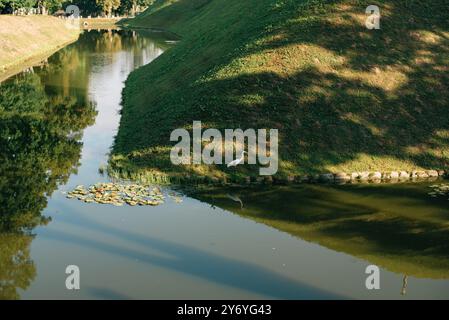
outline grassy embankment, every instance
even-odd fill
[[[79,31],[73,29],[67,28],[63,21],[53,17],[47,16],[20,16],[0,15],[0,80],[1,80],[19,71],[28,65],[32,65],[48,55],[71,42],[75,41],[79,35]]]
[[[111,158],[111,171],[135,178],[166,172],[185,173],[214,176],[235,175],[257,175],[258,167],[252,164],[228,170],[225,166],[171,166],[169,133],[176,128],[190,128],[193,120],[202,120],[203,127],[226,128],[279,128],[280,175],[289,175],[332,172],[412,170],[447,168],[449,161],[449,0],[422,1],[416,0],[377,1],[271,0],[158,0],[148,11],[133,20],[123,22],[129,26],[163,28],[181,35],[183,40],[152,63],[133,72],[126,83],[120,127]],[[367,6],[374,4],[381,8],[381,30],[368,30],[365,26]]]

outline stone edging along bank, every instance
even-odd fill
[[[328,173],[312,175],[290,176],[283,178],[269,176],[253,178],[245,177],[246,183],[276,183],[280,184],[289,183],[333,183],[337,184],[354,183],[390,183],[407,182],[434,181],[440,178],[448,177],[449,171],[441,170],[428,170],[424,171],[413,171],[409,172],[405,171],[377,172],[367,172],[369,171],[346,173]]]
[[[346,173],[334,173],[320,174],[311,176],[295,177],[287,177],[288,182],[325,182],[329,183],[368,182],[378,183],[383,182],[389,182],[391,183],[413,181],[421,181],[428,180],[433,181],[439,178],[447,177],[448,171],[442,170],[427,170],[423,171],[402,171],[380,172],[367,172],[369,171]]]
[[[180,175],[142,173],[138,173],[130,177],[122,174],[120,178],[125,179],[138,180],[144,183],[177,184],[278,184],[291,184],[314,183],[340,184],[371,183],[389,183],[414,182],[435,181],[439,179],[449,178],[449,170],[416,170],[414,171],[367,172],[369,171],[346,173],[328,173],[309,175],[300,175],[281,177],[274,176],[240,177],[220,178],[186,174]]]

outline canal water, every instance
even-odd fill
[[[155,59],[173,44],[169,36],[158,32],[104,30],[84,32],[77,42],[57,52],[46,61],[3,82],[0,88],[0,299],[243,299],[266,298],[307,299],[386,299],[449,298],[449,196],[429,197],[430,185],[442,182],[414,184],[330,186],[317,185],[229,188],[192,187],[188,188],[161,187],[164,193],[178,195],[155,207],[117,207],[67,199],[65,193],[77,186],[110,181],[102,172],[119,125],[121,92],[129,72]],[[367,290],[365,268],[374,264],[380,268],[380,290]],[[80,290],[66,289],[66,268],[75,264],[80,270]]]

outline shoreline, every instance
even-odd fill
[[[318,184],[340,185],[349,184],[384,184],[415,183],[441,181],[446,180],[449,176],[449,170],[424,170],[379,172],[381,171],[369,171],[346,173],[327,173],[304,175],[274,176],[225,176],[219,177],[185,173],[183,174],[173,174],[147,171],[143,170],[139,171],[131,171],[120,168],[112,168],[109,166],[106,171],[109,178],[114,179],[135,181],[141,183],[154,183],[166,185],[199,185],[203,184],[218,185],[285,185]]]
[[[168,29],[161,27],[147,27],[138,25],[134,25],[124,22],[121,23],[117,23],[118,27],[130,30],[143,30],[158,33],[162,33],[173,36],[173,37],[177,39],[174,41],[180,41],[183,39],[182,35]]]
[[[219,129],[279,129],[279,177],[310,175],[316,180],[350,180],[347,176],[360,171],[372,171],[373,176],[382,180],[382,172],[404,170],[408,172],[447,168],[448,136],[446,110],[444,106],[446,89],[444,59],[423,66],[418,48],[431,48],[424,39],[431,36],[438,45],[432,45],[435,57],[444,58],[445,41],[437,32],[446,20],[436,5],[429,8],[434,26],[430,27],[426,15],[418,11],[412,12],[420,33],[406,33],[407,29],[401,25],[406,37],[390,29],[381,36],[370,40],[364,35],[370,34],[362,20],[354,24],[356,33],[349,32],[341,22],[349,8],[357,9],[360,4],[349,0],[341,4],[330,4],[320,1],[302,10],[294,3],[278,6],[279,15],[271,15],[266,7],[253,0],[244,3],[232,0],[234,4],[224,9],[208,4],[198,8],[188,3],[162,1],[132,20],[124,20],[119,23],[126,27],[160,29],[182,35],[182,40],[155,61],[132,72],[126,81],[123,94],[120,125],[111,154],[112,167],[131,172],[130,176],[162,175],[162,180],[166,180],[164,171],[180,175],[193,174],[214,177],[239,176],[241,180],[248,176],[257,176],[256,167],[239,167],[237,171],[223,167],[199,166],[180,168],[170,165],[167,155],[172,146],[168,138],[173,130],[180,128],[190,130],[192,120],[201,121],[205,127]],[[385,23],[399,23],[407,10],[390,0],[389,12],[395,19],[385,17]],[[234,18],[251,8],[251,19],[238,24]],[[414,59],[403,59],[395,53],[407,48]],[[313,10],[320,4],[331,9],[320,15]],[[371,57],[369,48],[375,45],[377,51]],[[326,173],[344,173],[330,179]],[[331,32],[318,32],[325,24]],[[323,174],[323,178],[315,179],[315,174]],[[432,87],[424,80],[433,79]]]
[[[20,59],[9,64],[5,66],[0,66],[0,70],[3,69],[3,71],[0,71],[0,83],[21,72],[25,69],[38,65],[39,63],[53,55],[55,53],[67,46],[77,41],[78,38],[72,40],[51,49],[44,50],[40,52],[33,53],[33,54],[25,58]]]
[[[101,18],[95,17],[97,18],[80,18],[80,28],[83,29],[106,29],[110,28],[119,27],[119,22],[124,18]]]

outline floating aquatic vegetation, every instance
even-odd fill
[[[436,185],[429,186],[434,190],[428,193],[431,197],[436,198],[436,197],[449,196],[449,184],[440,184]]]
[[[182,198],[175,193],[171,192],[170,194],[169,192],[169,197],[176,203],[181,203],[183,202]]]
[[[82,185],[77,186],[74,190],[67,193],[66,197],[69,199],[77,199],[89,203],[110,204],[116,206],[122,206],[126,204],[133,206],[156,206],[164,203],[165,197],[159,187],[151,187],[133,184],[102,183],[98,183],[87,188]],[[180,197],[175,195],[169,195],[172,197],[176,197],[180,199]],[[175,202],[179,203],[176,199]]]

